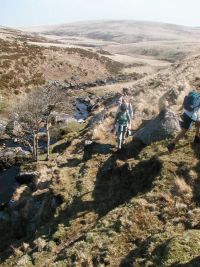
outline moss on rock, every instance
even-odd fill
[[[168,267],[173,265],[174,264],[182,264],[190,262],[192,259],[200,255],[200,230],[190,230],[183,232],[183,234],[177,236],[171,239],[167,245],[164,252],[164,258],[162,264],[163,267]]]

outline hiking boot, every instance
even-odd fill
[[[175,150],[175,144],[173,143],[171,143],[167,145],[167,148],[170,154],[171,153]]]
[[[195,136],[193,143],[196,144],[200,144],[200,137],[199,136]]]

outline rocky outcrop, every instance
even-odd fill
[[[89,122],[89,127],[92,128],[97,125],[101,123],[108,115],[108,112],[105,108],[103,111],[101,111],[93,116]]]
[[[75,119],[71,116],[67,114],[63,113],[59,113],[55,111],[53,113],[52,111],[51,118],[51,122],[54,124],[66,124],[72,121],[76,121],[76,119]]]
[[[92,97],[81,97],[77,98],[75,105],[76,107],[76,111],[75,118],[78,120],[84,119],[82,120],[84,120],[89,116],[90,112],[91,112],[99,107],[100,107],[100,103],[101,99],[95,96],[90,96]]]
[[[0,120],[0,136],[5,133],[6,127],[8,122],[4,120]]]
[[[176,111],[176,107],[177,105],[180,109],[181,104],[182,105],[185,95],[187,95],[189,92],[189,87],[184,86],[186,85],[178,84],[177,88],[173,88],[169,90],[165,93],[163,95],[159,100],[159,110],[162,111],[162,110],[170,107],[170,108],[174,107]]]
[[[28,187],[24,185],[23,191],[19,199],[17,199],[10,204],[7,210],[5,210],[4,215],[5,219],[7,219],[12,229],[12,233],[15,237],[20,238],[25,236],[29,236],[33,235],[38,227],[42,223],[46,222],[51,217],[57,206],[56,198],[47,190],[43,190],[32,193]],[[5,215],[9,214],[8,219]]]
[[[89,97],[78,97],[74,103],[74,107],[75,113],[74,115],[70,115],[65,113],[60,113],[55,111],[51,113],[51,121],[53,124],[57,123],[62,124],[66,124],[72,121],[75,121],[82,122],[86,119],[87,119],[91,111],[92,111],[100,106],[100,98],[93,96]]]
[[[31,157],[31,153],[28,151],[23,150],[21,147],[17,147],[15,148],[7,148],[3,150],[0,151],[0,171],[1,171],[10,167],[16,164],[18,164],[22,163],[26,160],[30,159]]]
[[[22,135],[23,135],[23,129],[19,122],[14,120],[15,121],[11,120],[7,123],[5,130],[6,134],[8,134],[10,136],[18,137]]]
[[[180,130],[179,117],[172,111],[168,110],[164,110],[160,112],[160,113],[156,118],[147,123],[144,127],[139,130],[138,130],[134,136],[134,138],[138,139],[147,145],[151,144],[153,142],[160,141],[173,136]]]
[[[66,80],[65,81],[53,80],[48,82],[48,85],[51,86],[55,86],[61,89],[61,90],[78,89],[76,90],[89,88],[93,87],[109,85],[121,82],[127,82],[133,80],[138,80],[144,77],[146,75],[144,74],[139,73],[135,72],[132,72],[134,73],[125,74],[121,74],[115,77],[109,77],[105,79],[98,79],[93,82],[87,82],[83,83],[77,82],[81,79],[78,77],[72,77],[72,80],[74,81],[70,81],[70,82]]]

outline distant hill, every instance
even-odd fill
[[[0,26],[0,96],[3,95],[8,97],[12,95],[18,95],[25,92],[29,92],[32,87],[41,85],[50,80],[55,80],[72,82],[74,81],[73,77],[78,77],[79,82],[93,82],[99,79],[104,79],[113,75],[115,75],[121,70],[122,64],[116,62],[101,54],[85,49],[70,47],[57,47],[53,42],[49,43],[47,39],[38,35],[37,36],[32,33],[22,32],[22,31]]]
[[[67,36],[78,36],[96,39],[100,39],[106,41],[112,41],[122,43],[128,43],[148,41],[166,41],[189,40],[187,41],[196,40],[200,40],[200,28],[189,27],[178,25],[163,23],[142,21],[138,21],[126,20],[122,21],[92,21],[72,23],[51,26],[47,26],[24,28],[23,30],[27,31],[46,35]]]

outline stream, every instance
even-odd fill
[[[82,101],[78,99],[77,98],[76,105],[76,111],[74,117],[77,121],[79,121],[87,119],[87,118],[89,115],[88,107],[90,107],[87,104]]]
[[[3,204],[8,202],[12,196],[18,184],[17,183],[15,179],[15,178],[19,172],[19,167],[14,166],[6,170],[1,172],[0,175],[0,206]]]
[[[8,169],[0,172],[0,206],[6,203],[8,203],[12,196],[15,190],[18,185],[15,179],[15,178],[19,173],[19,167],[15,166],[13,166]],[[89,115],[88,106],[87,104],[77,99],[76,104],[76,110],[74,116],[76,120],[81,122],[86,119]],[[25,150],[29,149],[28,148],[22,146],[10,139],[8,140],[1,140],[0,138],[0,145],[4,144],[7,148],[15,148],[20,146],[21,147]],[[45,142],[41,140],[39,143],[39,147],[45,147]],[[56,141],[52,139],[52,143]],[[42,128],[41,131],[45,131]]]

